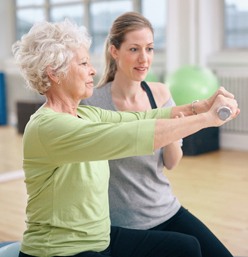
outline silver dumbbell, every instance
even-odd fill
[[[222,106],[218,108],[217,113],[219,118],[224,121],[227,119],[228,119],[232,112],[230,108],[226,106]]]

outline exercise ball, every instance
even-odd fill
[[[4,245],[6,246],[0,247],[0,257],[17,257],[19,256],[20,246],[21,248],[21,243],[19,242],[14,242],[12,243]]]
[[[195,100],[200,100],[209,98],[219,87],[218,80],[211,70],[197,66],[185,66],[180,68],[173,73],[168,76],[166,80],[166,84],[168,85],[173,98],[176,104],[179,105],[190,103]]]

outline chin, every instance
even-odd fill
[[[89,93],[88,93],[83,96],[82,100],[85,99],[90,98],[92,96],[93,92],[93,91]]]
[[[82,99],[85,99],[91,97],[93,94],[93,87],[91,88],[85,88],[84,92],[82,92]]]

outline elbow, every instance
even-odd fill
[[[179,162],[175,163],[167,163],[165,166],[167,170],[172,170],[177,166]]]
[[[172,170],[176,168],[181,160],[183,156],[183,154],[182,150],[180,151],[179,151],[177,155],[171,156],[169,157],[168,155],[167,158],[164,158],[164,165],[167,170]]]

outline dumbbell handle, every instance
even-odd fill
[[[219,118],[224,121],[227,119],[228,119],[232,112],[230,108],[226,106],[222,106],[218,108],[217,113]]]

